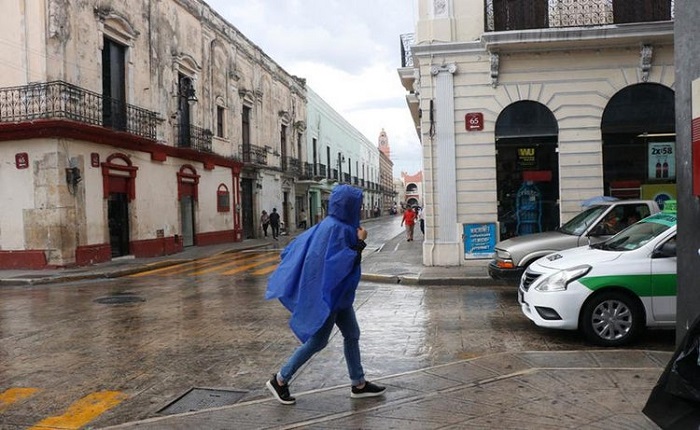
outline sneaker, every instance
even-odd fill
[[[365,386],[361,389],[355,386],[352,387],[351,394],[351,398],[363,398],[374,397],[383,395],[386,390],[386,387],[376,385],[370,382],[365,382]]]
[[[282,385],[278,383],[276,375],[273,374],[272,378],[266,382],[266,386],[276,399],[282,404],[286,405],[290,405],[295,403],[296,399],[290,395],[288,384]]]

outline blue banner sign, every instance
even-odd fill
[[[492,258],[495,249],[496,239],[496,223],[474,223],[472,224],[463,224],[463,235],[465,255],[464,259],[475,259]]]

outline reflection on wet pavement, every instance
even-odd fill
[[[232,253],[202,264],[122,279],[66,285],[0,288],[0,394],[16,386],[34,390],[29,398],[17,400],[0,412],[0,421],[19,428],[28,427],[49,416],[61,415],[68,406],[94,392],[120,392],[124,400],[98,417],[91,425],[104,426],[149,417],[192,387],[220,387],[247,391],[243,401],[267,395],[262,385],[298,344],[287,326],[288,313],[277,301],[264,301],[265,276],[252,274],[269,263],[270,253]],[[361,343],[364,367],[368,378],[390,375],[498,352],[585,349],[590,348],[575,334],[537,329],[520,314],[512,287],[415,286],[362,283],[355,304],[362,332]],[[301,369],[292,383],[292,391],[304,391],[348,383],[340,335],[335,333],[328,347]],[[648,349],[673,350],[672,334],[651,335],[642,347]],[[124,303],[98,303],[96,299],[130,294],[143,300]],[[222,273],[249,266],[229,276]],[[262,266],[250,266],[256,258]]]

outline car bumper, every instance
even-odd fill
[[[524,268],[504,269],[496,266],[494,262],[491,262],[488,267],[488,271],[489,275],[492,279],[497,280],[506,281],[513,284],[519,284],[520,280],[525,269]]]
[[[526,292],[521,285],[518,290],[518,301],[521,307],[523,314],[537,325],[541,327],[574,330],[578,329],[578,325],[579,317],[582,306],[586,299],[591,293],[591,291],[577,282],[571,282],[565,291],[543,292],[536,290],[532,285]]]

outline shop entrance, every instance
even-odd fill
[[[559,225],[559,189],[558,154],[557,150],[558,138],[558,127],[555,117],[547,107],[535,101],[520,101],[508,106],[498,117],[496,127],[498,218],[500,229],[500,241],[515,236],[556,229]]]
[[[644,83],[626,87],[612,97],[604,111],[601,123],[601,129],[603,140],[603,166],[605,194],[624,199],[655,199],[663,208],[663,201],[676,198],[675,139],[675,96],[672,90],[660,84]]]

